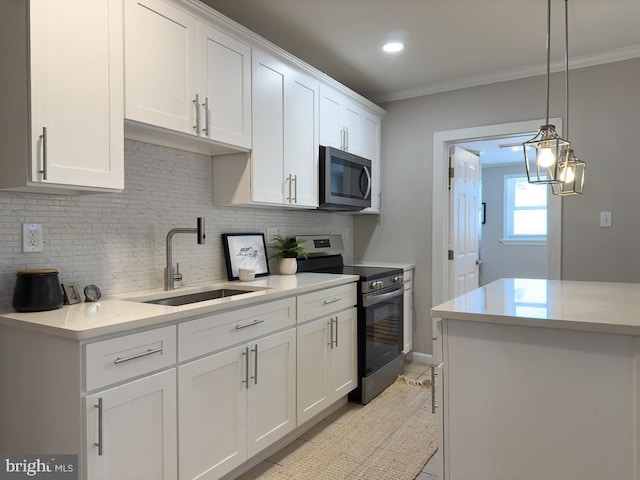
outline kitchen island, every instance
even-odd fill
[[[640,414],[640,284],[607,283],[519,279],[502,279],[433,308],[434,330],[434,355],[442,363],[436,368],[441,422],[442,480],[506,480],[535,479],[558,480],[639,479]]]

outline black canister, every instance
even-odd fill
[[[21,270],[17,271],[16,285],[15,284],[12,306],[17,312],[35,312],[52,310],[61,308],[63,304],[63,297],[58,277],[58,271],[54,269],[32,269],[30,270]]]

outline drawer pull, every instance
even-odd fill
[[[257,325],[264,322],[264,320],[254,320],[253,322],[246,324],[241,325],[237,325],[235,326],[236,330],[237,330],[253,326]]]
[[[323,302],[323,305],[326,305],[338,302],[342,299],[338,297],[328,300],[324,300]]]
[[[162,353],[162,347],[154,349],[148,349],[147,351],[138,353],[124,358],[119,357],[115,359],[113,363],[117,365],[128,361],[154,354],[158,353]]]

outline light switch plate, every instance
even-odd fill
[[[273,244],[274,239],[272,238],[277,235],[278,235],[278,229],[276,228],[267,228],[267,236],[266,240],[269,245]]]
[[[601,212],[600,215],[600,227],[612,227],[612,212]]]

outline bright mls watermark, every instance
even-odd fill
[[[0,480],[20,480],[24,479],[47,480],[78,480],[78,455],[0,455]]]

